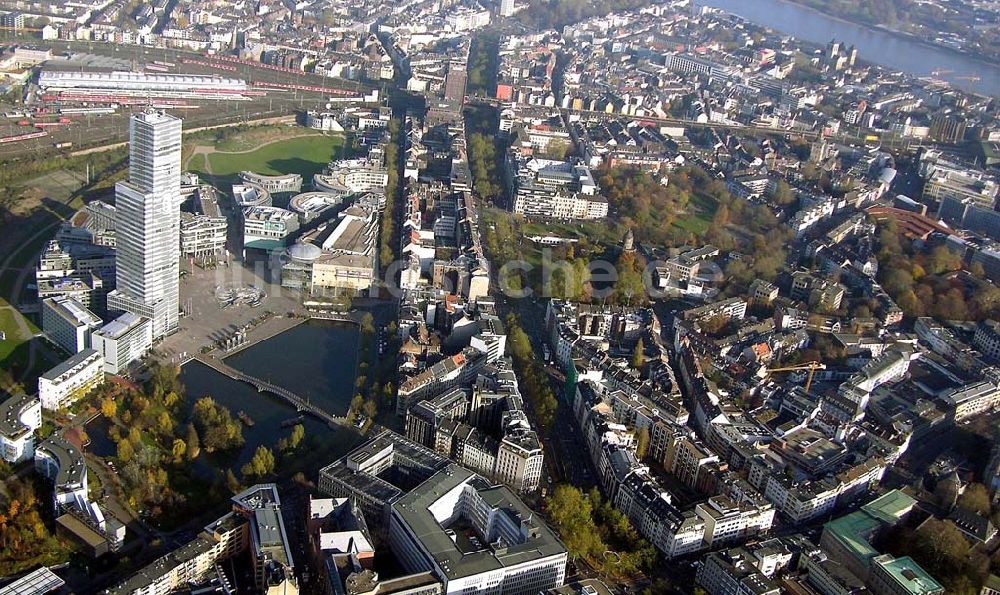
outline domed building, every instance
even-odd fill
[[[322,250],[316,245],[305,242],[298,242],[286,248],[281,273],[281,284],[283,288],[311,291],[312,264],[322,256]]]

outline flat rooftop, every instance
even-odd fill
[[[143,320],[141,317],[132,313],[126,312],[114,320],[106,324],[96,332],[103,336],[112,339],[118,339],[139,325]]]
[[[0,595],[42,595],[46,593],[60,589],[65,583],[63,580],[46,567],[41,567],[27,574],[0,588]]]
[[[550,529],[534,519],[534,515],[509,488],[502,486],[491,486],[484,478],[455,464],[450,464],[401,498],[392,505],[394,516],[407,526],[433,558],[436,565],[451,580],[566,553],[565,547]],[[464,553],[448,532],[448,528],[440,524],[430,509],[455,489],[473,489],[486,505],[507,517],[515,526],[526,525],[530,534],[520,543],[493,543],[478,551]]]
[[[8,398],[0,403],[0,434],[9,438],[14,438],[22,436],[26,433],[32,430],[20,421],[21,414],[29,407],[38,402],[38,398],[25,394],[21,394]]]
[[[59,434],[54,434],[39,445],[36,450],[46,453],[56,460],[59,469],[54,482],[57,490],[62,486],[69,486],[73,488],[82,484],[86,468],[84,456],[80,450]]]
[[[97,351],[93,349],[84,349],[70,357],[40,376],[46,380],[52,382],[60,381],[61,377],[77,368],[77,367],[97,359],[99,355]]]
[[[101,318],[82,305],[78,300],[68,296],[55,296],[44,300],[45,305],[69,323],[75,326],[88,326],[93,327],[100,326],[102,322]]]
[[[875,561],[876,565],[884,570],[905,592],[915,595],[930,595],[944,592],[943,586],[938,582],[911,558],[907,556],[888,560],[880,558]]]

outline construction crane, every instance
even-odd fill
[[[811,361],[792,366],[769,368],[766,369],[765,378],[773,373],[808,370],[808,377],[804,388],[807,393],[810,389],[814,374],[816,370],[826,369],[826,365],[817,361]]]

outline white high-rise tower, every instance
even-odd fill
[[[500,0],[499,11],[499,16],[504,17],[508,17],[514,14],[515,3],[514,0]]]
[[[116,205],[117,283],[116,290],[108,295],[108,310],[121,310],[151,319],[154,339],[175,331],[178,323],[179,259],[181,140],[182,123],[180,119],[162,112],[148,111],[130,118],[130,149],[129,180],[116,183]]]

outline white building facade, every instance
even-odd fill
[[[85,349],[40,376],[38,380],[38,394],[43,408],[47,410],[56,410],[67,407],[86,395],[103,381],[104,367],[104,359],[101,354],[93,349]]]
[[[92,347],[91,342],[92,333],[103,325],[103,321],[99,317],[73,298],[66,296],[58,296],[43,300],[41,309],[42,327],[49,339],[73,354]]]
[[[152,347],[152,325],[149,319],[143,318],[130,313],[126,313],[95,332],[92,337],[93,348],[102,355],[104,362],[104,372],[111,374],[121,374],[125,372],[130,364],[145,354]]]
[[[117,289],[108,295],[108,310],[128,312],[151,319],[153,337],[158,338],[174,332],[178,326],[179,286],[181,174],[181,120],[165,113],[150,111],[132,116],[130,122],[130,155],[129,180],[116,183]]]
[[[5,462],[14,464],[32,458],[34,454],[34,433],[41,425],[41,401],[36,396],[18,395],[7,399],[0,404],[0,454]]]

